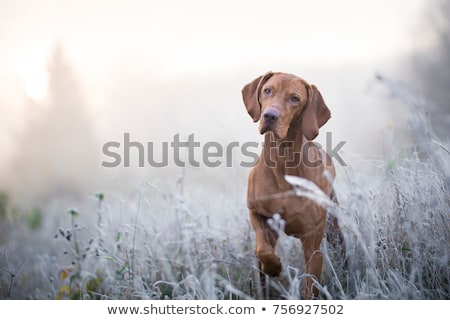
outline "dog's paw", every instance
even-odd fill
[[[277,277],[281,273],[282,267],[281,262],[279,257],[274,254],[273,254],[269,256],[260,257],[262,272],[272,277]]]

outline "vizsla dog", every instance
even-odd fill
[[[313,182],[326,194],[333,198],[334,194],[330,181],[324,174],[325,169],[333,179],[335,172],[331,159],[324,151],[311,142],[318,134],[320,129],[330,118],[330,112],[317,88],[299,77],[289,74],[268,72],[243,87],[242,92],[244,103],[254,122],[260,121],[259,128],[260,133],[265,135],[265,141],[259,160],[249,174],[247,202],[251,221],[256,237],[256,253],[262,273],[274,277],[280,275],[282,265],[274,249],[279,235],[266,222],[277,212],[285,222],[285,233],[300,238],[304,249],[305,271],[308,276],[305,285],[305,298],[310,299],[318,296],[318,290],[314,283],[320,282],[323,260],[323,255],[320,248],[327,224],[327,210],[310,199],[293,195],[291,186],[285,179],[286,175],[298,176]],[[331,226],[342,242],[343,240],[336,218],[332,218]]]

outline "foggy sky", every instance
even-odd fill
[[[347,140],[345,152],[369,155],[382,154],[390,143],[393,127],[402,126],[402,119],[393,118],[389,104],[370,92],[370,82],[375,72],[398,73],[397,61],[417,46],[413,36],[417,32],[415,24],[422,9],[423,1],[290,1],[271,2],[267,1],[188,2],[144,1],[119,2],[113,1],[50,1],[0,1],[0,8],[0,102],[1,185],[7,189],[13,184],[19,191],[28,179],[21,181],[12,162],[21,157],[23,164],[19,174],[26,177],[46,166],[53,167],[44,183],[50,183],[62,175],[65,181],[74,181],[98,169],[108,176],[116,174],[99,168],[102,146],[105,142],[122,139],[124,132],[129,132],[134,139],[141,141],[170,141],[175,133],[184,136],[194,132],[200,141],[263,141],[243,106],[240,91],[243,85],[268,70],[294,73],[317,85],[332,113],[332,118],[321,132],[331,131],[336,141]],[[67,111],[49,116],[48,106],[53,104],[48,100],[32,101],[24,94],[24,81],[40,70],[48,75],[54,63],[55,48],[61,48],[68,71],[78,93],[66,88],[58,104],[65,106],[79,100],[79,112],[55,105],[51,107]],[[58,163],[67,166],[69,159],[61,144],[48,144],[46,136],[54,136],[60,134],[61,141],[71,141],[77,154],[90,153],[79,163],[71,161],[70,170],[56,169]],[[41,122],[42,146],[23,142],[23,136],[37,136],[29,129]],[[74,118],[75,132],[56,129],[55,123],[70,123]],[[45,155],[34,159],[29,149],[32,144]],[[165,175],[165,171],[151,173],[147,170],[146,177]],[[424,47],[429,45],[426,38],[420,38]],[[61,161],[44,159],[61,156]],[[30,188],[36,188],[43,183],[38,181]],[[86,145],[78,144],[74,141],[85,141]]]

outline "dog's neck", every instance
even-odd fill
[[[264,147],[262,151],[262,156],[266,164],[270,167],[280,171],[284,174],[292,174],[298,170],[303,156],[302,151],[304,140],[303,133],[297,128],[289,127],[286,137],[277,140],[272,132],[267,132],[265,135]]]

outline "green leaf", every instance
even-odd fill
[[[69,209],[68,213],[73,216],[74,216],[74,217],[79,215],[78,211],[75,209]]]

